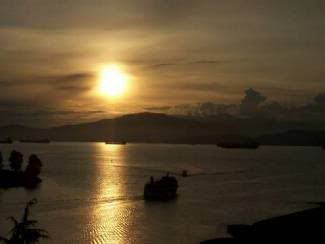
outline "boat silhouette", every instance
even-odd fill
[[[128,143],[125,141],[105,141],[105,144],[122,145],[126,145]]]
[[[14,141],[10,138],[6,138],[5,140],[0,140],[0,143],[3,144],[12,144],[13,142]]]
[[[174,199],[177,197],[177,193],[178,183],[176,178],[171,176],[170,177],[168,173],[167,175],[156,181],[155,181],[153,177],[150,178],[150,182],[147,183],[144,188],[144,198],[145,200],[154,201],[164,201]]]
[[[20,142],[23,143],[50,143],[50,140],[48,139],[37,139],[39,140],[35,139],[37,140],[31,139],[21,139]]]
[[[260,145],[259,143],[255,142],[222,142],[217,144],[217,146],[221,148],[236,149],[258,149]]]

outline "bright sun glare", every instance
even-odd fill
[[[107,66],[102,69],[102,70],[100,74],[99,85],[99,90],[101,94],[107,97],[117,97],[122,95],[126,90],[127,77],[126,75],[119,67],[115,66]]]

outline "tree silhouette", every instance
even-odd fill
[[[3,167],[3,159],[1,151],[0,153],[0,169],[4,168]]]
[[[20,171],[22,166],[23,161],[23,157],[22,153],[21,153],[17,151],[13,150],[10,155],[9,159],[10,163],[10,168],[14,170],[15,171]]]
[[[40,174],[41,170],[42,164],[41,160],[39,159],[37,155],[33,154],[31,155],[30,155],[28,164],[25,171],[25,174],[29,177],[35,178],[36,177]]]
[[[29,208],[38,202],[35,198],[27,203],[26,207],[25,207],[23,216],[20,222],[15,218],[11,216],[11,217],[7,218],[12,222],[14,226],[13,227],[10,231],[11,235],[10,239],[0,236],[0,242],[2,241],[3,243],[12,244],[32,244],[39,243],[39,240],[43,238],[49,238],[48,232],[44,229],[34,228],[34,226],[38,224],[38,221],[34,220],[30,220],[28,219],[29,215]]]

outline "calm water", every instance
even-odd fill
[[[296,147],[262,147],[257,150],[228,150],[210,146],[129,144],[125,146],[115,145],[106,145],[102,143],[72,143],[26,144],[16,143],[12,145],[1,145],[2,154],[6,159],[12,149],[18,149],[26,154],[37,153],[43,161],[42,184],[38,189],[31,191],[20,189],[0,190],[0,234],[5,234],[9,227],[8,223],[5,219],[10,215],[20,216],[25,202],[36,196],[40,202],[32,209],[33,217],[38,219],[43,227],[49,231],[52,238],[49,243],[196,243],[202,240],[224,235],[227,224],[244,223],[248,224],[261,219],[310,207],[312,201],[325,201],[325,151],[320,148]],[[193,176],[186,178],[179,177],[179,197],[175,202],[163,203],[147,203],[142,200],[143,186],[151,175],[157,177],[163,175],[166,171],[180,173],[182,169],[187,169]]]

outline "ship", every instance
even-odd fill
[[[259,143],[255,142],[221,142],[223,143],[218,143],[217,146],[222,148],[231,149],[258,149],[260,145]]]
[[[0,140],[0,144],[12,144],[13,142],[14,141],[10,138],[6,138],[5,140]]]
[[[50,143],[50,140],[48,139],[40,139],[36,140],[30,139],[21,139],[20,142],[23,143]]]
[[[153,177],[151,177],[149,182],[145,185],[144,190],[144,199],[150,201],[165,201],[175,199],[177,196],[178,183],[176,178],[171,176],[170,177],[168,173],[167,175],[158,180],[155,181]]]
[[[126,145],[128,143],[125,141],[105,141],[105,144],[122,145]]]

